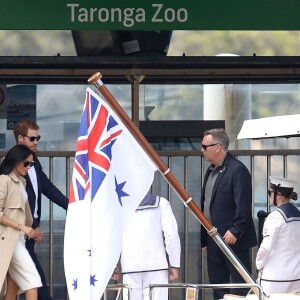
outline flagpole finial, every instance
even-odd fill
[[[96,73],[89,78],[88,81],[89,84],[93,84],[102,78],[102,74],[99,72]]]

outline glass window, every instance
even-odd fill
[[[146,85],[140,84],[140,120],[203,120],[203,85],[189,85],[185,84],[173,85]]]
[[[39,132],[42,137],[38,146],[38,150],[43,151],[75,151],[79,125],[84,104],[85,98],[86,85],[9,85],[4,88],[5,94],[5,99],[8,111],[10,106],[18,110],[18,114],[12,114],[8,115],[4,109],[0,122],[3,128],[0,146],[4,149],[8,149],[13,146],[15,142],[12,131],[14,124],[22,119],[31,118],[35,119],[40,128]],[[117,100],[126,112],[131,118],[131,102],[130,85],[107,85],[107,87]],[[24,87],[32,86],[30,97],[31,105],[24,110],[24,93],[23,95]],[[20,93],[18,97],[16,90]]]

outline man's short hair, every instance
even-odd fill
[[[204,136],[209,135],[213,136],[212,137],[212,142],[215,143],[220,143],[223,147],[224,149],[228,150],[229,144],[230,144],[230,140],[228,135],[223,128],[217,128],[213,129],[207,130],[204,132]]]
[[[26,136],[28,132],[29,129],[36,130],[40,129],[39,128],[39,127],[35,122],[31,120],[25,119],[26,120],[22,120],[15,124],[13,131],[16,142],[18,141],[18,137],[19,135],[24,136]]]

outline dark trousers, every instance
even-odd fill
[[[31,239],[27,239],[26,242],[26,247],[31,257],[34,262],[41,279],[43,286],[39,288],[38,289],[38,300],[53,300],[50,295],[49,288],[47,285],[46,278],[43,270],[39,262],[36,254],[34,249],[35,243],[35,241]]]
[[[207,263],[209,280],[211,284],[216,284],[239,283],[245,283],[245,281],[242,277],[215,242],[212,238],[209,237],[207,247]],[[244,296],[249,292],[249,289],[241,288],[234,288],[230,289],[226,288],[227,289],[214,289],[213,294],[214,300],[223,299],[225,294],[232,294]],[[240,251],[236,251],[235,254],[245,268],[250,272],[250,249]]]

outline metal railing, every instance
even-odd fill
[[[103,300],[108,300],[108,292],[113,291],[117,291],[117,294],[115,300],[119,300],[122,299],[121,294],[122,293],[124,289],[126,289],[128,294],[127,300],[131,300],[132,298],[132,289],[129,285],[123,284],[109,284],[106,288],[106,289],[104,293]]]
[[[186,289],[190,288],[194,289],[198,292],[199,290],[208,289],[219,289],[223,288],[224,289],[229,288],[227,289],[242,288],[248,289],[251,288],[256,288],[258,292],[258,300],[265,300],[265,296],[263,292],[262,287],[258,284],[200,284],[178,283],[171,283],[169,284],[153,284],[149,285],[149,299],[152,300],[153,298],[154,289],[158,288],[179,289]],[[196,297],[198,293],[197,294],[196,292],[195,297],[191,298],[186,295],[186,296],[185,300],[196,300]]]

